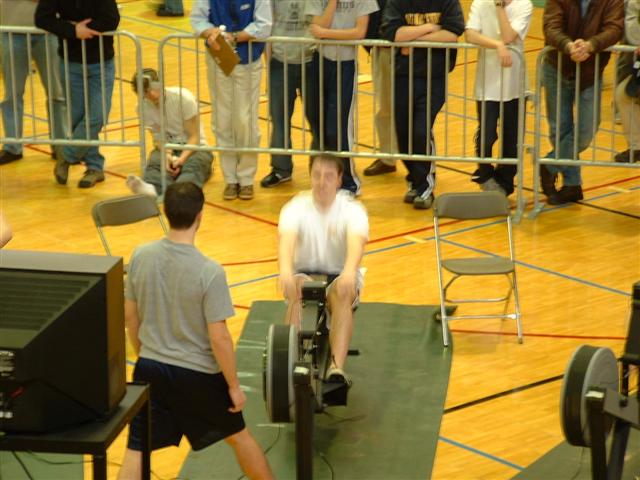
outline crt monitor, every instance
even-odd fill
[[[122,399],[126,391],[125,364],[123,265],[121,257],[1,250],[0,255],[0,431],[31,432],[46,432],[110,416]]]

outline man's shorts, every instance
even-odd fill
[[[228,385],[222,373],[210,374],[175,366],[145,358],[138,358],[133,375],[134,380],[149,383],[151,394],[151,445],[153,450],[173,445],[178,445],[185,434],[194,451],[202,449],[244,429],[245,423],[241,412],[233,413],[227,410],[233,405],[228,392]],[[138,414],[131,423],[129,435],[128,447],[133,450],[141,451],[141,418]]]
[[[327,286],[326,291],[328,296],[329,293],[334,286],[335,281],[339,276],[339,274],[332,274],[312,272],[299,272],[294,275],[295,277],[302,278],[306,281],[323,280],[326,278]],[[355,297],[352,306],[355,311],[359,304],[359,296],[364,283],[364,274],[363,269],[358,269],[356,276]]]

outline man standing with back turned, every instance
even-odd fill
[[[178,444],[185,434],[193,449],[200,450],[223,439],[231,446],[244,473],[250,479],[273,479],[267,460],[260,447],[246,428],[241,411],[247,399],[238,380],[233,344],[225,322],[234,312],[224,271],[218,263],[204,256],[194,245],[196,233],[201,223],[204,197],[201,189],[191,182],[176,182],[167,187],[164,198],[164,210],[170,226],[169,234],[161,240],[137,247],[131,258],[125,292],[125,317],[129,338],[139,358],[133,374],[134,380],[148,382],[151,386],[152,432],[152,450]],[[128,446],[119,476],[120,480],[140,479],[141,475],[141,420],[137,416],[131,424]]]

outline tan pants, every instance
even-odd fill
[[[373,83],[376,96],[375,124],[380,150],[383,153],[397,153],[398,150],[397,145],[395,125],[393,118],[393,113],[391,108],[393,92],[392,87],[392,77],[394,73],[391,68],[391,48],[375,48],[372,53],[373,65]],[[394,165],[396,161],[391,159],[381,160],[388,165]]]
[[[631,77],[629,76],[619,84],[616,90],[616,104],[620,114],[620,118],[630,149],[635,151],[640,149],[640,99],[629,97],[624,90]]]
[[[260,143],[260,134],[258,122],[259,96],[262,68],[262,58],[246,65],[240,64],[236,66],[230,76],[226,76],[209,55],[206,55],[208,79],[213,112],[211,118],[212,130],[215,135],[217,145],[224,147],[258,147]],[[238,184],[242,186],[253,185],[257,167],[258,155],[253,153],[244,153],[222,152],[220,156],[222,173],[226,184]]]

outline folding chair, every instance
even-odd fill
[[[458,319],[508,318],[516,320],[518,340],[521,344],[523,340],[515,266],[515,261],[511,219],[509,202],[503,194],[493,191],[486,192],[460,193],[446,193],[436,198],[433,209],[434,219],[434,226],[440,295],[440,305],[444,346],[448,346],[448,321]],[[509,258],[495,255],[486,255],[469,258],[459,258],[443,259],[441,249],[442,236],[439,227],[442,218],[465,220],[504,218],[509,247]],[[447,291],[456,280],[464,276],[494,276],[505,275],[509,283],[509,289],[506,295],[498,298],[473,298],[453,299],[447,298]],[[445,302],[456,304],[471,303],[504,302],[503,314],[485,315],[447,315]],[[454,275],[444,286],[443,269]],[[512,293],[514,298],[514,313],[507,313]]]
[[[103,231],[103,227],[108,226],[119,226],[131,224],[155,217],[157,218],[165,234],[167,233],[167,227],[157,206],[156,199],[148,195],[144,195],[140,194],[110,199],[97,202],[92,209],[92,216],[107,255],[111,255],[111,251]],[[125,274],[127,271],[127,265],[125,265]]]

